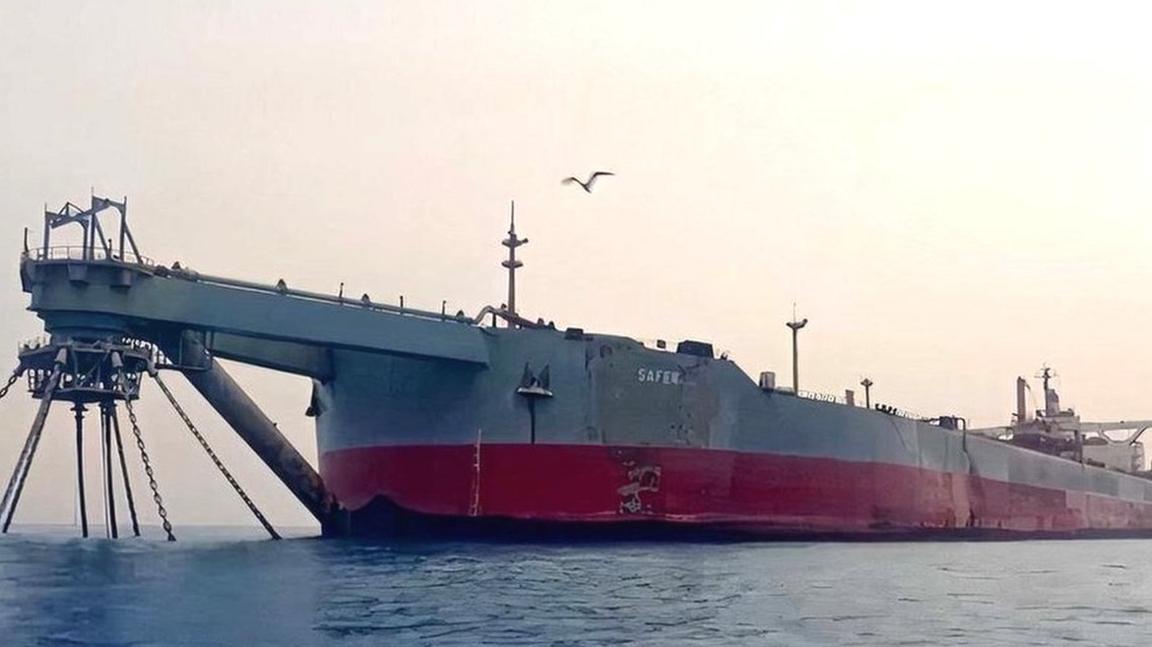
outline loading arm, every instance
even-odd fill
[[[337,349],[410,356],[486,366],[489,358],[482,331],[469,319],[389,306],[366,299],[355,300],[275,286],[201,275],[194,272],[108,258],[61,258],[37,248],[22,258],[21,277],[24,290],[31,294],[30,308],[44,320],[46,329],[51,333],[102,327],[150,341],[163,339],[168,350],[179,350],[178,342],[188,330],[196,334],[201,345],[215,356],[324,380],[332,378],[331,351]],[[189,357],[177,362],[193,368]]]

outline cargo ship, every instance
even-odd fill
[[[777,385],[774,372],[753,377],[704,341],[647,342],[521,316],[516,301],[519,238],[512,220],[507,239],[508,300],[475,316],[421,311],[375,300],[294,290],[285,281],[263,284],[208,275],[177,265],[168,267],[141,257],[129,232],[118,248],[86,232],[82,251],[50,246],[47,231],[122,204],[94,198],[92,208],[47,213],[43,246],[25,250],[20,268],[23,284],[54,342],[113,343],[145,341],[163,351],[158,367],[179,369],[237,429],[246,424],[209,382],[221,357],[309,377],[314,387],[306,412],[316,420],[319,474],[327,504],[342,510],[344,532],[396,534],[438,533],[522,537],[545,532],[556,536],[716,534],[760,538],[1066,537],[1152,534],[1152,481],[1145,477],[1140,434],[1150,421],[1088,423],[1061,407],[1047,368],[1043,374],[1044,407],[1030,414],[1025,406],[1027,383],[1018,379],[1016,418],[1004,427],[970,430],[962,416],[917,417],[886,405],[857,404],[854,395],[822,396]],[[1122,441],[1109,434],[1131,430]]]

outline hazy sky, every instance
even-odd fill
[[[89,192],[128,197],[135,235],[145,255],[215,273],[333,292],[343,280],[349,292],[436,309],[442,299],[469,312],[505,299],[500,246],[512,197],[527,245],[519,301],[522,313],[588,329],[651,338],[711,340],[750,373],[791,370],[787,321],[794,301],[811,323],[802,333],[802,386],[836,394],[870,376],[876,399],[929,415],[960,413],[979,426],[1006,423],[1013,408],[1013,379],[1048,362],[1061,374],[1062,396],[1088,419],[1152,417],[1152,346],[1144,316],[1152,310],[1152,78],[1149,11],[1142,3],[938,3],[354,2],[45,3],[0,3],[0,236],[10,269],[0,274],[0,334],[15,365],[15,342],[40,332],[15,271],[23,226],[39,232],[43,202],[86,201]],[[249,523],[248,514],[152,387],[139,409],[174,523]],[[310,519],[189,387],[173,375],[168,381],[275,524],[298,525]],[[61,408],[51,419],[20,513],[22,520],[68,521],[73,509],[70,415]],[[309,457],[316,455],[305,380],[242,368],[234,372]],[[0,401],[0,471],[6,479],[35,409],[24,393]],[[616,171],[590,196],[558,180],[599,168]]]

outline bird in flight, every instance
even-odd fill
[[[575,177],[569,177],[562,180],[562,184],[569,184],[574,182],[580,185],[585,192],[591,193],[592,187],[599,176],[613,176],[614,173],[606,171],[595,171],[590,176],[587,181],[582,181]]]

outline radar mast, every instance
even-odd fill
[[[508,259],[502,262],[502,266],[508,269],[508,295],[506,305],[507,313],[515,317],[517,315],[515,273],[517,268],[522,267],[524,263],[516,259],[516,249],[530,241],[526,238],[521,239],[517,235],[515,229],[515,204],[513,200],[511,204],[510,225],[507,238],[501,243],[508,248]],[[510,320],[509,327],[514,325]]]

